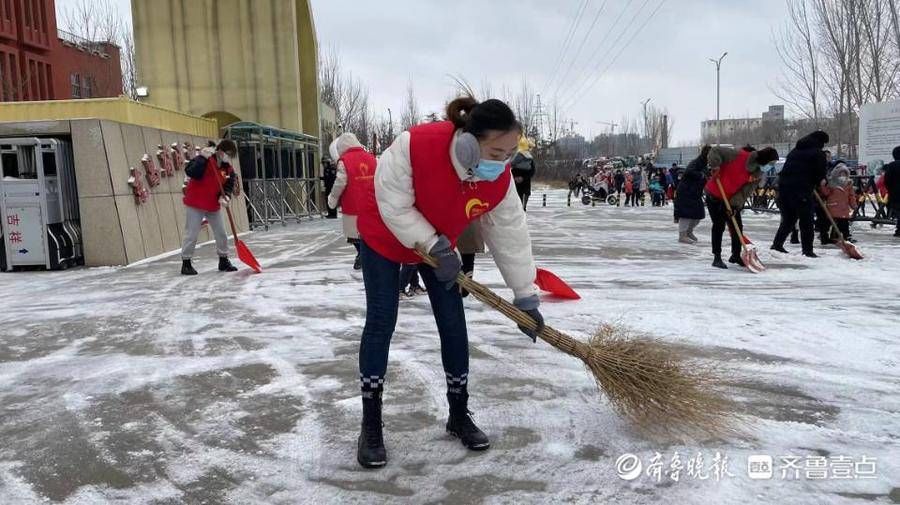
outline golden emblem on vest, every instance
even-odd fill
[[[484,202],[477,198],[473,198],[468,201],[466,205],[466,215],[468,219],[473,219],[478,217],[486,213],[489,208],[489,204]]]

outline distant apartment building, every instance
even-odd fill
[[[119,48],[114,44],[86,40],[57,29],[54,0],[0,0],[0,102],[112,97],[122,94],[122,77]]]
[[[701,124],[701,138],[706,139],[713,138],[717,135],[727,136],[736,132],[751,130],[759,128],[766,122],[784,121],[785,117],[785,109],[783,105],[772,105],[758,118],[745,118],[713,120],[703,121]]]

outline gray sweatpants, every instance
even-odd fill
[[[693,219],[679,218],[679,231],[680,235],[685,235],[692,232],[699,223],[701,221],[698,219]]]
[[[225,229],[222,217],[221,212],[208,212],[187,206],[186,209],[186,229],[182,249],[182,259],[187,260],[191,259],[194,253],[203,218],[206,218],[215,237],[217,254],[221,257],[228,257],[228,248],[227,233]]]

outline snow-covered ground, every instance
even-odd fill
[[[392,346],[386,391],[386,441],[391,462],[379,472],[359,469],[354,456],[360,414],[356,354],[365,311],[361,276],[350,269],[352,250],[341,238],[339,221],[315,220],[245,237],[265,267],[262,275],[216,273],[212,247],[200,248],[197,278],[180,277],[176,257],[133,267],[0,275],[0,328],[0,503],[281,503],[736,503],[900,503],[900,243],[885,229],[854,228],[867,260],[853,263],[831,247],[818,259],[762,253],[769,270],[762,275],[711,269],[707,220],[699,227],[700,246],[678,245],[670,208],[541,207],[538,192],[529,215],[538,263],[570,281],[584,298],[576,303],[547,300],[542,309],[549,324],[577,336],[585,336],[602,321],[618,322],[688,347],[696,354],[725,364],[737,374],[732,390],[751,417],[752,432],[740,439],[668,444],[641,439],[611,411],[580,363],[542,343],[533,344],[499,315],[467,299],[472,356],[470,386],[476,422],[492,437],[493,447],[485,453],[470,453],[443,432],[446,404],[437,335],[426,297],[404,301]],[[748,233],[762,245],[772,240],[778,216],[746,215]],[[771,479],[750,479],[748,456],[772,456],[775,470]],[[508,294],[488,257],[479,259],[477,278]],[[644,469],[631,481],[620,477],[635,461]],[[671,471],[673,458],[685,465],[676,482]],[[662,464],[658,479],[653,473],[656,454]],[[788,461],[800,469],[785,472]]]

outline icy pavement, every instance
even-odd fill
[[[359,470],[354,455],[360,413],[355,355],[365,314],[361,275],[350,270],[352,249],[341,239],[339,221],[316,220],[247,236],[247,242],[266,268],[262,275],[216,273],[212,247],[199,249],[198,278],[181,277],[177,257],[133,267],[0,275],[0,296],[5,301],[0,326],[0,504],[59,502],[70,504],[325,503],[804,503],[900,503],[900,244],[884,229],[854,228],[867,260],[853,263],[831,247],[818,260],[762,253],[770,271],[756,276],[736,268],[721,272],[710,267],[708,219],[700,226],[700,246],[678,245],[670,208],[534,207],[529,215],[538,263],[570,281],[584,298],[578,302],[546,302],[543,311],[550,325],[582,337],[603,321],[618,322],[689,347],[695,353],[726,364],[740,374],[732,390],[752,417],[753,433],[741,440],[709,440],[687,445],[660,444],[637,437],[610,409],[579,362],[541,343],[533,344],[500,316],[467,299],[472,358],[471,407],[480,426],[493,438],[487,453],[470,453],[443,432],[446,404],[436,329],[425,297],[404,301],[391,353],[386,392],[386,442],[391,462],[381,471]],[[748,233],[762,245],[772,240],[778,216],[746,215]],[[747,476],[750,455],[770,455],[775,461],[773,478],[756,480]],[[643,471],[633,480],[620,479],[615,462],[628,453],[641,460]],[[500,289],[500,277],[489,258],[480,258],[476,278]],[[671,472],[676,453],[684,468],[677,476]]]

